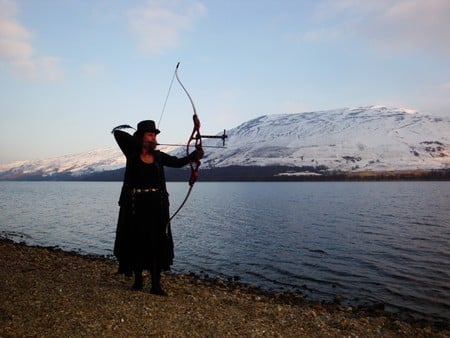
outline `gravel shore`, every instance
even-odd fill
[[[117,263],[100,257],[83,256],[49,248],[31,247],[0,238],[0,337],[74,337],[87,336],[128,337],[147,336],[176,337],[183,336],[206,337],[252,336],[315,337],[450,337],[450,328],[446,326],[434,326],[428,323],[407,322],[381,311],[367,311],[334,305],[306,302],[299,297],[271,294],[252,288],[236,285],[232,286],[223,281],[208,281],[189,275],[163,274],[162,285],[168,293],[167,298],[149,294],[149,285],[145,285],[143,291],[131,291],[132,279],[116,275]]]

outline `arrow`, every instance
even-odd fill
[[[155,144],[158,146],[162,145],[160,146],[181,146],[179,147],[184,146],[185,148],[186,144],[172,144],[160,143]],[[220,146],[211,146],[203,145],[204,148],[216,148],[225,149],[228,147]]]

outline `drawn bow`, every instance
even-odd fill
[[[169,219],[169,223],[178,213],[183,207],[188,199],[190,195],[194,185],[197,180],[200,166],[201,162],[199,158],[190,156],[190,148],[193,142],[196,151],[203,153],[202,138],[210,138],[221,139],[223,143],[223,148],[225,145],[225,139],[229,137],[226,134],[226,130],[224,130],[223,135],[202,135],[200,132],[200,128],[201,124],[197,113],[196,108],[191,96],[181,81],[178,75],[178,70],[180,63],[179,61],[176,66],[174,76],[186,94],[191,104],[193,111],[193,128],[189,138],[186,145],[186,155],[189,159],[189,165],[191,169],[190,177],[188,183],[189,183],[189,187],[188,191],[181,204],[171,217]],[[170,91],[173,81],[173,77],[164,104],[160,119],[161,120]]]
[[[178,75],[178,69],[180,64],[178,61],[175,71],[175,75],[178,82],[188,97],[190,102],[193,109],[193,128],[189,138],[186,145],[186,155],[189,159],[189,165],[191,169],[191,174],[189,180],[189,188],[184,199],[179,207],[170,218],[169,221],[170,221],[175,217],[185,204],[188,199],[190,195],[194,185],[197,179],[201,162],[197,157],[192,157],[189,152],[192,142],[194,142],[195,149],[199,152],[203,152],[202,143],[202,137],[200,131],[200,126],[201,126],[196,109],[195,105],[189,93],[181,81]]]

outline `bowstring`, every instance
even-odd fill
[[[189,94],[181,82],[178,77],[177,71],[180,63],[178,62],[171,79],[170,83],[164,102],[158,123],[158,129],[159,129],[161,122],[162,118],[164,114],[167,103],[175,78],[177,78],[177,80],[180,84],[183,89],[186,93],[192,105],[194,110],[194,114],[196,114],[196,110],[192,100]],[[181,204],[177,209],[171,217],[170,215],[166,226],[166,233],[168,232],[168,228],[170,223],[172,220],[179,212],[183,207],[187,201],[191,193],[193,186],[193,185],[194,184],[190,185],[188,191]],[[192,134],[191,137],[190,141],[193,140]],[[194,170],[191,163],[191,169]],[[187,146],[189,147],[189,141]],[[195,130],[193,133],[194,134]]]
[[[160,127],[161,121],[163,117],[168,100],[173,84],[175,78],[176,72],[176,70],[175,70],[172,76],[168,90],[165,98],[163,106],[161,112],[160,117],[158,121],[157,128],[159,129]]]

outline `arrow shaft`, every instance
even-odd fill
[[[185,144],[164,144],[158,143],[157,146],[161,145],[164,146],[181,146],[185,147],[187,145]],[[209,146],[205,145],[202,147],[209,148],[226,148],[223,146]]]

